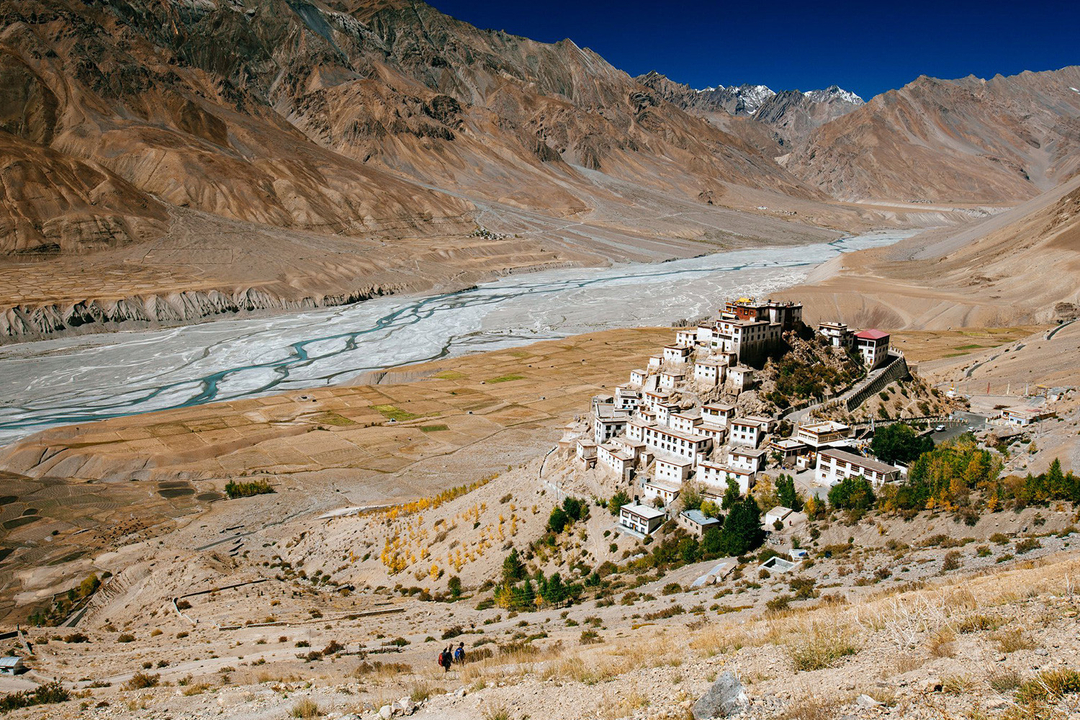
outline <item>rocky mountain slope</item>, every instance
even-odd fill
[[[834,85],[825,89],[806,92],[787,90],[778,93],[763,85],[721,86],[698,90],[676,82],[654,71],[636,79],[659,93],[667,100],[691,113],[707,118],[712,124],[729,130],[753,143],[770,157],[786,152],[785,148],[804,140],[814,129],[865,104],[859,96]],[[765,136],[772,142],[761,143]]]
[[[25,153],[42,146],[117,176],[166,203],[267,225],[341,234],[431,232],[443,225],[468,227],[474,207],[460,192],[559,214],[586,212],[605,192],[581,168],[662,189],[676,188],[693,197],[731,182],[807,197],[817,195],[745,144],[664,102],[595,54],[566,41],[551,45],[472,27],[419,2],[147,2],[120,0],[97,3],[20,1],[0,3],[4,20],[0,36],[0,80],[6,94],[0,124],[8,144]],[[0,236],[0,252],[19,252],[32,242],[64,249],[78,242],[67,235],[59,242],[34,240],[61,212],[41,208],[32,229]],[[65,195],[46,181],[31,186],[47,199]],[[136,215],[140,199],[129,189],[125,202]],[[7,173],[19,163],[13,149],[5,155]],[[99,229],[86,242],[99,243],[109,234]]]
[[[786,292],[804,301],[809,320],[841,319],[856,326],[931,329],[1004,326],[1064,321],[1080,316],[1080,176],[1005,213],[988,218],[967,228],[925,233],[887,248],[854,253],[837,258],[810,275],[809,284]]]
[[[817,129],[789,158],[785,165],[800,177],[836,197],[849,200],[878,199],[945,202],[1010,202],[1035,196],[1074,175],[1080,165],[1080,69],[1076,65],[1052,72],[1029,72],[986,80],[971,76],[954,81],[922,77],[900,89],[879,95],[857,110]]]

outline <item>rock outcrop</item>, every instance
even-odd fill
[[[922,77],[900,89],[879,95],[857,110],[817,129],[792,155],[785,166],[800,177],[836,197],[849,200],[880,199],[922,202],[1012,202],[1033,197],[1074,175],[1080,165],[1080,79],[1080,65],[1049,72],[1029,72],[986,80],[971,76],[954,81]]]
[[[288,299],[255,288],[229,293],[218,291],[185,291],[162,296],[156,295],[126,297],[118,300],[87,300],[65,305],[54,304],[9,307],[0,311],[0,342],[23,341],[74,333],[184,325],[225,316],[264,311],[306,310],[345,305],[400,291],[401,287],[385,286],[373,286],[346,293]]]

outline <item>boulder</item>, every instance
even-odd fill
[[[748,699],[741,683],[732,672],[728,671],[721,674],[706,693],[695,703],[692,709],[692,713],[695,720],[707,720],[711,718],[720,718],[736,715],[743,711],[748,705]]]
[[[861,694],[856,698],[856,703],[859,707],[866,708],[871,708],[883,704],[866,694]]]

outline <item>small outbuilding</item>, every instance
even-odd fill
[[[17,656],[8,656],[6,657],[0,657],[0,674],[16,675],[27,670],[22,658]]]
[[[720,527],[720,520],[707,516],[698,509],[693,509],[681,512],[677,519],[678,525],[685,529],[688,533],[700,539],[703,535],[705,531],[712,527]]]

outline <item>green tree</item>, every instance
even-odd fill
[[[718,557],[722,551],[723,543],[721,527],[714,526],[709,528],[704,532],[701,543],[701,550],[704,557],[708,559]]]
[[[684,510],[700,509],[704,498],[701,488],[694,482],[688,480],[683,483],[680,494],[680,498]]]
[[[870,446],[872,454],[883,462],[891,464],[898,462],[908,464],[914,461],[922,454],[934,450],[934,441],[928,436],[920,436],[911,426],[901,423],[895,423],[876,431]]]
[[[566,512],[560,507],[555,507],[551,512],[547,525],[548,529],[555,534],[559,534],[571,521]]]
[[[510,552],[503,561],[502,572],[504,583],[510,585],[523,579],[526,577],[526,569],[525,565],[521,560],[517,548],[512,548]]]
[[[735,480],[729,478],[727,482],[727,488],[722,499],[721,506],[723,510],[729,510],[738,503],[741,495],[738,484]]]
[[[615,516],[619,515],[621,507],[631,502],[631,499],[627,493],[622,490],[618,490],[608,502],[607,506],[610,513]]]
[[[869,481],[861,476],[853,476],[845,479],[830,489],[828,496],[830,504],[835,508],[847,510],[864,511],[872,507],[875,499],[872,487]]]
[[[789,508],[795,511],[800,511],[803,506],[803,502],[795,488],[793,476],[781,474],[775,484],[778,497],[781,505]]]
[[[760,509],[753,497],[748,495],[733,505],[729,514],[725,520],[721,534],[721,551],[728,555],[741,555],[759,546],[764,538],[764,533],[761,527],[761,514]]]

